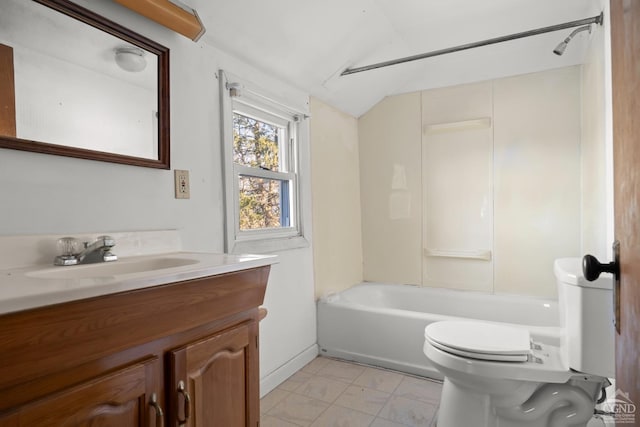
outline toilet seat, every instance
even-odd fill
[[[432,345],[441,350],[458,356],[488,361],[505,362],[527,362],[531,353],[530,335],[527,329],[510,326],[472,321],[443,321],[430,324],[425,329],[425,338]]]

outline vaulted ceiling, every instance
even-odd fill
[[[235,0],[231,1],[187,0],[197,10],[207,29],[205,41],[252,64],[357,118],[386,96],[401,93],[446,86],[573,65],[581,63],[592,35],[584,31],[574,38],[563,56],[552,54],[553,48],[570,33],[569,29],[341,77],[340,73],[347,68],[413,55],[595,16],[601,12],[599,0],[287,0]]]

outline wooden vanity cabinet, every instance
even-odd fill
[[[173,404],[172,411],[177,414],[177,419],[190,421],[190,426],[196,427],[219,426],[241,426],[250,425],[255,426],[258,420],[253,418],[254,414],[259,414],[258,402],[246,399],[247,394],[252,395],[259,394],[259,376],[246,368],[258,362],[252,360],[257,354],[252,350],[256,345],[257,335],[254,324],[243,325],[191,344],[171,352],[171,396],[169,400]],[[183,390],[192,397],[191,403],[187,404]],[[190,408],[191,412],[188,419],[185,415],[185,408]]]
[[[161,378],[161,373],[157,371],[157,360],[152,360],[127,367],[101,377],[91,380],[41,399],[20,409],[14,425],[19,426],[153,426],[148,420],[148,407],[151,403],[151,397],[160,389],[157,380]]]
[[[270,266],[253,269],[39,308],[0,316],[0,427],[75,426],[124,427],[132,426],[169,427],[255,427],[259,425],[258,307],[263,301]]]

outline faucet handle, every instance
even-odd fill
[[[109,251],[106,251],[108,252],[103,253],[102,258],[103,262],[109,262],[118,260],[118,259],[117,255]]]
[[[115,239],[110,236],[106,235],[102,235],[97,238],[98,241],[102,241],[104,247],[112,247],[116,245]]]
[[[80,253],[82,249],[82,243],[78,239],[71,237],[64,237],[57,240],[57,249],[58,255],[67,256],[74,255]]]
[[[102,241],[103,250],[102,257],[102,261],[105,262],[115,261],[119,258],[109,250],[116,244],[115,239],[108,235],[98,236],[98,241]]]
[[[82,243],[78,239],[71,237],[64,237],[57,240],[57,248],[58,254],[54,260],[54,265],[74,265],[78,264],[79,260],[77,255],[82,251]]]

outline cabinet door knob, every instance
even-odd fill
[[[157,396],[156,393],[153,393],[150,398],[150,400],[149,405],[153,407],[155,409],[156,415],[156,421],[155,426],[158,427],[163,427],[163,415],[164,415],[161,407],[157,400]]]
[[[191,404],[191,399],[189,394],[186,390],[184,381],[180,380],[178,384],[178,388],[177,390],[179,395],[183,395],[184,399],[183,412],[185,416],[182,420],[178,414],[178,420],[179,426],[185,426],[190,416]]]

